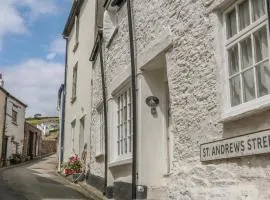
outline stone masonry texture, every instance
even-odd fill
[[[241,134],[246,134],[253,130],[258,131],[270,127],[270,121],[266,120],[269,115],[269,110],[237,121],[220,123],[222,106],[221,91],[221,68],[226,67],[219,65],[216,59],[218,52],[216,48],[219,21],[218,15],[222,13],[212,11],[211,6],[224,2],[226,0],[133,0],[133,6],[135,42],[137,55],[147,48],[149,44],[160,37],[164,32],[170,35],[173,41],[173,46],[166,54],[166,60],[172,120],[173,126],[172,130],[173,136],[173,157],[171,173],[166,179],[167,186],[165,199],[176,200],[206,200],[210,199],[221,200],[256,199],[265,200],[270,199],[270,163],[268,155],[263,155],[216,161],[205,163],[200,162],[200,144],[211,141]],[[126,4],[117,13],[119,29],[108,48],[105,48],[104,58],[107,88],[111,85],[113,78],[123,70],[130,67],[129,43]],[[101,101],[101,82],[98,76],[100,67],[96,67],[93,76],[93,110]],[[97,175],[102,175],[103,165],[91,158],[91,166],[95,166],[91,171]],[[95,115],[91,118],[95,121]]]

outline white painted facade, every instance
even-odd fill
[[[64,135],[64,162],[73,154],[81,155],[85,143],[89,145],[90,141],[91,101],[91,75],[92,65],[89,61],[89,58],[94,41],[95,5],[95,1],[85,0],[81,6],[77,20],[77,16],[73,18],[74,23],[71,27],[70,31],[66,35],[68,44],[67,51],[67,64],[66,68],[67,72],[66,83],[66,100]],[[73,85],[73,74],[75,65],[77,68],[76,97],[77,98],[72,99]],[[76,42],[76,31],[78,29],[78,42]],[[76,29],[76,21],[79,23],[79,27]],[[81,0],[76,2],[82,2]]]
[[[26,106],[22,104],[11,96],[8,96],[7,101],[6,119],[5,128],[6,126],[5,134],[8,138],[7,143],[7,151],[6,158],[9,159],[12,155],[13,154],[22,154],[23,147],[24,141],[24,130],[25,116],[25,112]],[[17,114],[16,120],[12,117],[12,113],[13,113],[16,112]]]

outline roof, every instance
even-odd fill
[[[78,15],[80,11],[82,4],[83,6],[84,0],[74,0],[72,6],[67,20],[62,34],[64,37],[68,37],[73,27],[75,20],[76,15]]]
[[[31,127],[33,129],[34,129],[40,133],[41,133],[41,130],[39,129],[35,126],[27,122],[25,122],[25,125]]]
[[[32,117],[26,118],[26,120],[35,120],[33,119],[37,120],[50,119],[57,119],[60,117],[56,116],[47,116],[49,117],[43,116],[45,117],[40,117],[36,118]]]
[[[2,87],[0,87],[0,90],[4,92],[7,96],[13,99],[25,107],[29,107],[27,105],[17,98],[9,93],[7,90]]]

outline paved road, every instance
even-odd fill
[[[0,171],[0,200],[86,200],[86,198],[76,191],[70,188],[68,184],[61,179],[55,174],[56,166],[56,156],[54,155],[40,160],[30,164]]]

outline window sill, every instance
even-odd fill
[[[15,122],[12,122],[13,125],[17,126],[19,125]]]
[[[97,159],[104,157],[104,153],[97,153],[95,156],[96,160]]]
[[[76,101],[76,97],[72,97],[71,100],[71,104],[72,104]]]
[[[229,122],[230,121],[237,120],[242,118],[251,116],[251,115],[259,113],[264,111],[270,109],[270,95],[268,95],[258,99],[242,104],[231,108],[227,111],[224,111],[222,114],[220,122],[223,123]]]
[[[132,158],[126,158],[128,159],[124,159],[115,161],[109,163],[109,166],[110,168],[124,165],[131,164],[132,162]]]
[[[75,46],[74,44],[73,52],[75,53],[79,45],[79,42],[76,42]]]

